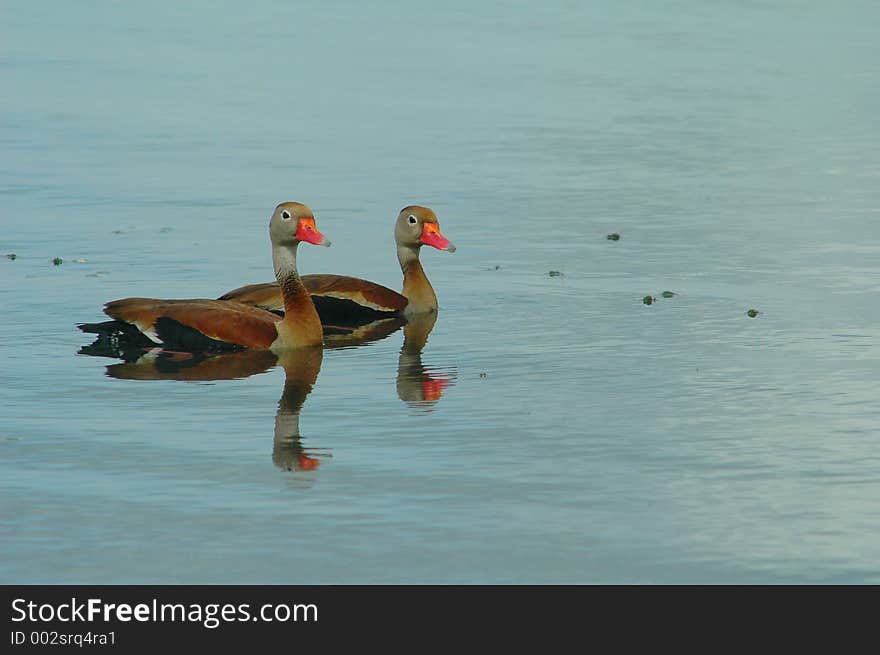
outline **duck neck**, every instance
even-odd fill
[[[419,260],[419,247],[403,246],[398,246],[397,252],[404,279],[402,294],[408,299],[406,313],[410,314],[436,312],[438,305],[436,295]]]
[[[298,274],[296,266],[296,250],[298,243],[290,247],[274,246],[272,253],[276,278],[281,288],[286,313],[279,326],[282,330],[285,342],[292,346],[302,346],[320,344],[323,336],[320,320],[311,298]]]

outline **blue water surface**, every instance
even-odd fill
[[[880,47],[877,3],[723,2],[280,2],[256,0],[220,9],[213,3],[5,3],[0,22],[0,256],[0,304],[0,581],[23,583],[880,583]],[[423,252],[422,259],[440,299],[440,315],[424,347],[405,349],[402,329],[367,345],[326,349],[313,378],[275,363],[223,379],[143,379],[151,369],[108,369],[116,361],[76,354],[89,340],[75,324],[100,320],[102,303],[123,296],[212,297],[242,284],[272,279],[266,222],[284,199],[309,203],[333,248],[300,247],[299,271],[352,274],[400,288],[391,227],[401,206],[431,205],[457,253]]]

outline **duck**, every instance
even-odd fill
[[[401,210],[396,220],[394,231],[398,259],[403,275],[403,287],[400,293],[377,283],[354,277],[332,274],[311,274],[302,276],[302,283],[311,296],[323,326],[355,325],[395,317],[408,320],[414,317],[435,314],[438,309],[437,296],[420,262],[420,251],[424,244],[442,251],[455,252],[456,247],[441,233],[438,218],[432,208],[411,204]],[[281,288],[275,282],[246,285],[223,294],[219,299],[249,305],[282,315],[286,310]]]
[[[284,317],[263,308],[229,300],[197,299],[169,300],[135,297],[111,301],[105,304],[104,313],[114,320],[77,326],[85,332],[97,334],[112,344],[124,343],[146,348],[160,348],[168,350],[223,352],[251,349],[266,349],[277,353],[300,347],[321,345],[323,340],[323,329],[314,304],[297,271],[296,258],[298,245],[303,242],[326,247],[332,245],[317,228],[312,210],[301,202],[283,202],[276,207],[268,224],[273,262],[279,293],[284,310]]]

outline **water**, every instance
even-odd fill
[[[520,583],[880,583],[880,259],[880,79],[875,3],[467,3],[279,3],[257,0],[239,8],[167,3],[5,4],[0,29],[3,98],[0,131],[0,252],[19,256],[0,260],[0,481],[0,579],[9,582]],[[212,297],[242,284],[272,279],[266,225],[273,206],[284,199],[309,203],[333,248],[300,248],[300,271],[360,275],[399,289],[391,232],[398,209],[411,202],[433,206],[457,253],[422,253],[442,308],[425,347],[404,349],[401,329],[367,345],[326,349],[319,361],[286,368],[271,361],[219,367],[235,379],[151,380],[76,351],[89,341],[74,324],[99,319],[102,302],[126,296]]]

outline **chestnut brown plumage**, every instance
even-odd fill
[[[106,325],[108,331],[122,332],[113,324],[117,321],[134,326],[154,344],[165,348],[192,351],[212,350],[267,349],[281,351],[291,348],[321,344],[322,327],[313,303],[296,270],[296,250],[300,241],[325,246],[331,245],[317,229],[312,211],[303,203],[288,202],[277,205],[269,224],[273,262],[280,296],[285,312],[283,319],[271,311],[231,301],[202,299],[184,300],[165,300],[149,298],[127,298],[106,303],[104,312],[116,321],[80,326],[85,331],[101,333],[100,326]]]

